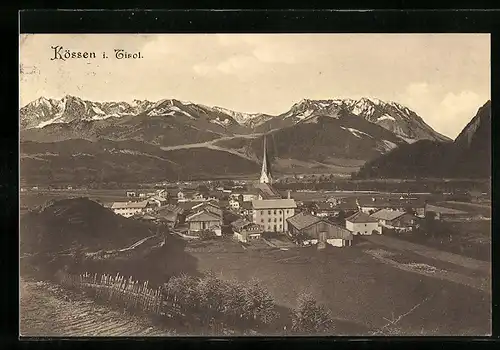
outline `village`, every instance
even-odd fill
[[[117,201],[102,204],[117,214],[128,218],[150,222],[167,227],[170,232],[188,240],[207,240],[229,237],[243,244],[251,244],[263,239],[268,244],[270,237],[275,242],[281,242],[284,247],[289,247],[291,243],[298,246],[308,246],[315,245],[319,250],[329,246],[342,248],[352,246],[359,236],[391,234],[403,234],[417,231],[426,219],[454,222],[458,221],[489,220],[485,216],[472,212],[438,205],[421,196],[414,196],[410,194],[386,196],[377,195],[339,196],[327,196],[324,200],[308,201],[293,199],[290,190],[280,192],[273,184],[273,178],[264,140],[264,152],[261,172],[259,180],[252,183],[234,181],[233,186],[218,186],[209,181],[200,185],[195,183],[178,183],[153,191],[124,191],[127,201]]]

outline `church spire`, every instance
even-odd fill
[[[264,136],[264,143],[263,154],[262,167],[260,179],[260,183],[271,183],[272,181],[270,166],[267,156],[266,136]]]

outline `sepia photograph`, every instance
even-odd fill
[[[492,334],[491,247],[491,72],[489,34],[368,34],[360,33],[266,34],[19,34],[19,140],[20,144],[19,327],[20,337],[337,336],[486,336]]]

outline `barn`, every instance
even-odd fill
[[[324,219],[302,212],[287,219],[288,225],[288,233],[290,237],[303,244],[314,244],[318,243],[322,244],[326,243],[336,247],[352,246],[352,234],[346,229],[338,225],[332,223]]]

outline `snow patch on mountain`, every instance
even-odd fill
[[[386,113],[387,114],[382,115],[382,116],[377,118],[377,121],[389,120],[393,121],[397,120],[395,118],[391,116]]]
[[[224,127],[228,127],[226,126],[230,125],[230,121],[231,120],[227,119],[222,120],[218,117],[215,119],[210,120],[210,122],[221,126]]]
[[[47,121],[42,122],[37,125],[36,128],[42,128],[48,125],[56,123],[56,121],[61,117],[59,116],[55,116],[55,117]]]
[[[362,138],[363,136],[367,136],[371,138],[373,138],[374,137],[362,131],[352,128],[345,127],[341,126],[341,128],[350,132],[356,137],[358,138]]]

